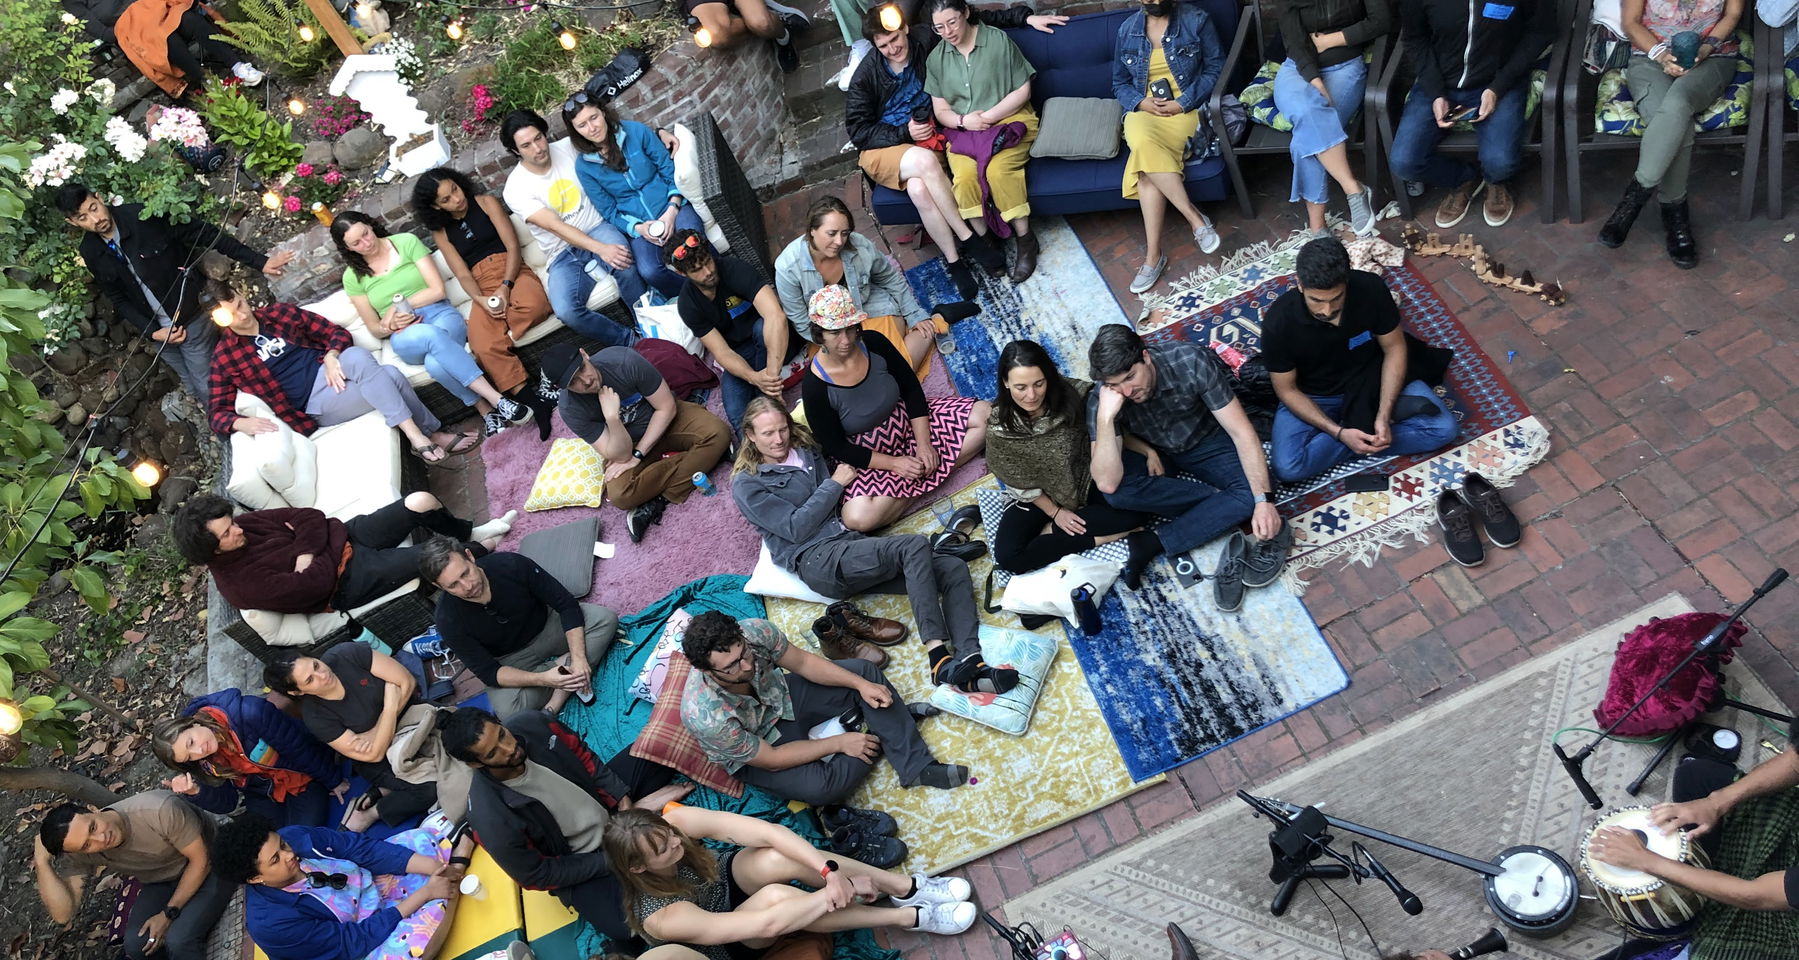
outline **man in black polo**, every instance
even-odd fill
[[[477,557],[452,538],[436,535],[420,547],[420,577],[440,588],[435,618],[441,637],[485,685],[495,713],[505,720],[525,711],[559,711],[572,693],[590,701],[593,666],[603,656],[617,633],[617,614],[603,605],[580,603],[554,578],[533,561],[518,553],[496,552]]]
[[[201,315],[197,300],[206,278],[198,269],[201,256],[210,249],[273,277],[279,277],[294,254],[285,250],[270,256],[258,253],[210,223],[193,220],[177,225],[164,218],[143,216],[143,204],[108,205],[83,183],[67,183],[56,192],[56,206],[70,224],[85,231],[79,245],[80,255],[118,315],[152,340],[169,344],[159,353],[203,408],[209,397],[209,373],[216,336],[215,325]]]
[[[786,366],[803,345],[782,309],[778,294],[748,262],[732,257],[715,255],[703,235],[691,230],[678,231],[663,250],[667,265],[686,279],[677,302],[682,320],[724,372],[721,387],[726,419],[733,430],[741,430],[743,411],[758,393],[780,402]]]

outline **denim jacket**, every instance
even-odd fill
[[[672,198],[679,195],[674,185],[674,168],[671,156],[651,128],[635,121],[622,120],[613,137],[625,160],[626,170],[618,171],[608,167],[598,153],[577,154],[576,173],[584,192],[605,220],[629,237],[636,236],[635,227],[639,222],[660,218]]]
[[[855,534],[843,527],[837,514],[844,488],[831,478],[822,454],[815,450],[799,448],[804,465],[762,464],[752,471],[733,473],[731,495],[741,514],[759,531],[772,559],[781,568],[793,571],[798,554],[807,548],[838,537]]]
[[[851,233],[841,255],[844,265],[844,283],[856,304],[871,317],[899,316],[907,327],[928,319],[929,315],[918,302],[903,274],[877,250],[872,241],[860,233]],[[776,290],[786,314],[799,331],[807,330],[809,297],[826,285],[815,264],[807,235],[801,234],[776,257],[774,268]]]
[[[1192,111],[1203,105],[1215,86],[1224,65],[1225,52],[1207,13],[1194,3],[1176,3],[1175,14],[1163,39],[1163,49],[1170,71],[1181,91],[1178,102],[1183,111]],[[1128,114],[1147,96],[1149,68],[1151,52],[1146,32],[1146,16],[1140,9],[1121,24],[1116,38],[1113,71],[1113,92]]]

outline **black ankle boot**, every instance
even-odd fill
[[[1601,228],[1599,235],[1600,242],[1610,248],[1616,248],[1624,243],[1634,222],[1653,194],[1655,189],[1640,185],[1633,177],[1629,182],[1618,205]]]
[[[1668,254],[1675,264],[1682,269],[1690,269],[1696,266],[1699,259],[1696,242],[1691,226],[1687,202],[1684,198],[1675,202],[1662,202],[1661,209],[1666,235],[1666,246]]]

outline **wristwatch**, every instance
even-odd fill
[[[1261,502],[1273,505],[1278,504],[1278,499],[1276,495],[1273,491],[1267,491],[1260,495]]]
[[[512,280],[503,280],[501,284],[509,289],[515,287],[515,282]]]
[[[644,459],[645,455],[644,451],[633,448],[632,453],[633,459],[640,460]]]
[[[177,920],[182,912],[182,908],[176,905],[170,904],[163,909],[162,913],[171,921]]]

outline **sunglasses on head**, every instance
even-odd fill
[[[329,887],[334,890],[340,891],[346,888],[349,881],[347,874],[339,873],[326,874],[322,872],[310,871],[306,875],[308,886],[314,889],[324,887]]]
[[[700,246],[700,241],[697,234],[690,234],[683,242],[671,251],[669,255],[672,260],[679,262],[685,261],[690,254],[696,256]]]
[[[564,112],[574,112],[580,107],[591,103],[597,105],[597,101],[589,96],[585,90],[577,92],[565,100],[562,108]]]

